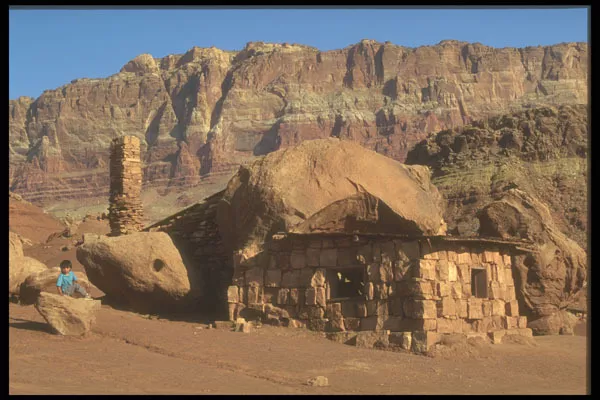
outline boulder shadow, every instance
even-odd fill
[[[9,326],[17,329],[21,329],[41,332],[45,333],[54,334],[54,332],[49,324],[42,322],[31,321],[22,319],[14,318],[10,319],[15,322],[9,322]]]

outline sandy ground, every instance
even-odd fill
[[[359,348],[329,341],[315,332],[299,329],[264,326],[247,334],[220,329],[205,329],[205,325],[192,321],[170,321],[117,310],[103,304],[92,331],[87,337],[68,337],[51,334],[41,315],[32,306],[23,306],[10,303],[9,308],[9,392],[13,394],[325,394],[586,394],[586,336],[555,336],[535,337],[532,344],[506,344],[492,345],[478,356],[462,354],[447,358]],[[307,380],[320,375],[328,377],[328,387],[306,386]]]

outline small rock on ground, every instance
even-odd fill
[[[317,387],[329,386],[328,382],[328,378],[324,376],[319,376],[310,379],[307,381],[307,385],[312,386],[319,386]]]

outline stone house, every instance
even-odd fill
[[[360,331],[380,332],[385,341],[393,341],[413,351],[423,351],[440,340],[442,334],[457,334],[489,336],[496,342],[506,333],[529,335],[526,317],[519,315],[511,257],[520,252],[531,252],[526,243],[492,239],[443,236],[410,236],[384,234],[297,234],[277,234],[253,265],[238,265],[234,268],[232,284],[228,289],[229,319],[260,313],[278,315],[286,324],[305,325],[312,330],[336,332],[350,340]]]

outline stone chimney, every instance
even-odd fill
[[[140,151],[140,140],[134,136],[122,136],[112,140],[110,151],[110,177],[109,222],[112,237],[139,231],[143,228],[142,220],[143,210],[140,198],[142,183],[142,173]]]

